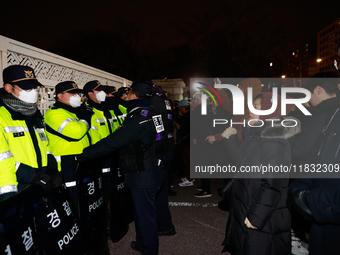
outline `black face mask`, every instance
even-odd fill
[[[105,102],[112,104],[118,104],[119,102],[119,97],[106,97]]]

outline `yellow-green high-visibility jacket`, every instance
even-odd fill
[[[119,104],[118,107],[118,111],[110,110],[111,114],[112,112],[113,119],[113,123],[115,130],[120,126],[121,126],[127,114],[127,109],[123,106]]]
[[[104,138],[111,134],[118,128],[119,124],[117,126],[116,123],[119,123],[116,116],[115,116],[113,111],[108,109],[108,105],[104,104],[99,104],[91,100],[88,100],[88,104],[86,107],[94,113],[91,117],[91,127],[89,132],[91,139],[91,145],[95,144]],[[110,173],[111,169],[111,157],[101,160],[102,172],[104,174]]]
[[[86,135],[88,131],[89,125],[86,121],[78,118],[76,114],[77,109],[59,102],[57,102],[54,106],[47,111],[44,116],[44,120],[46,124],[46,129],[48,138],[50,143],[50,147],[51,151],[55,157],[58,164],[59,171],[61,171],[61,156],[76,155],[82,153],[83,149],[89,146],[89,140]]]
[[[119,108],[122,113],[122,115],[120,115],[120,117],[124,122],[124,120],[127,115],[127,108],[122,105],[119,105]]]
[[[114,132],[116,128],[113,123],[113,119],[116,116],[112,116],[112,112],[108,110],[107,110],[110,116],[105,116],[104,111],[100,109],[97,109],[101,106],[93,101],[89,101],[90,106],[86,106],[91,108],[94,113],[91,118],[91,127],[89,131],[89,133],[91,137],[91,143],[94,144],[106,137],[110,134]]]
[[[40,121],[40,125],[36,124],[34,127],[33,124],[28,126],[26,121],[20,118],[13,119],[12,115],[8,109],[4,106],[0,106],[0,195],[9,192],[16,192],[18,183],[27,184],[29,183],[29,177],[23,177],[27,182],[17,179],[17,170],[19,172],[24,166],[30,168],[41,169],[47,166],[48,162],[48,154],[51,154],[48,144],[48,140],[42,124],[42,117],[39,111],[31,118],[36,118]]]

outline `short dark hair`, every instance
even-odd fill
[[[147,99],[151,98],[138,92],[132,89],[130,89],[130,93],[133,94],[135,94],[138,100],[139,99]]]
[[[335,95],[333,94],[339,95],[339,89],[340,77],[338,73],[336,72],[321,72],[315,74],[308,80],[306,85],[305,88],[309,90],[312,94],[313,93],[316,87],[319,86],[323,88],[329,96],[330,95]]]

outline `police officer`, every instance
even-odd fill
[[[46,112],[44,116],[44,120],[46,124],[46,128],[51,150],[57,161],[59,170],[63,174],[64,181],[75,209],[78,213],[78,203],[76,185],[76,175],[74,167],[75,156],[81,153],[85,147],[90,146],[88,135],[89,125],[93,112],[80,112],[81,98],[80,94],[84,90],[79,89],[76,83],[72,81],[65,81],[56,85],[56,104]]]
[[[106,90],[104,91],[107,93],[107,97],[105,103],[109,104],[108,105],[108,108],[112,111],[113,117],[113,123],[116,128],[117,128],[122,125],[123,122],[127,114],[127,112],[126,107],[125,107],[121,104],[122,100],[120,97],[120,94],[117,89],[113,86],[107,86]],[[123,91],[128,91],[128,88],[123,88]],[[123,101],[125,105],[125,100],[123,100]],[[125,97],[125,92],[124,95]]]
[[[81,156],[82,160],[87,159],[92,159],[120,149],[120,167],[121,171],[125,172],[125,179],[126,185],[130,188],[135,211],[136,241],[131,243],[132,248],[145,254],[158,254],[158,233],[156,221],[156,197],[159,190],[165,179],[165,171],[162,163],[164,154],[156,154],[155,142],[157,133],[164,129],[164,127],[156,116],[152,106],[152,101],[147,97],[151,96],[153,88],[147,84],[134,81],[129,92],[127,106],[128,114],[122,126],[113,133],[93,146],[85,148]]]
[[[126,102],[128,99],[127,97],[129,92],[129,88],[127,87],[120,87],[118,90],[117,95],[119,98],[119,104],[124,106],[125,108],[126,106]]]
[[[145,83],[153,87],[154,91],[152,98],[153,106],[157,114],[161,114],[164,127],[164,131],[159,135],[162,140],[162,148],[164,152],[164,166],[166,173],[167,177],[161,187],[160,191],[156,200],[157,216],[158,234],[159,236],[172,235],[176,234],[175,228],[172,223],[171,214],[168,205],[168,192],[170,188],[168,184],[169,178],[169,172],[170,166],[174,158],[175,152],[175,144],[173,134],[173,115],[171,103],[166,95],[166,92],[162,90],[159,86],[155,85],[150,81],[145,81]]]
[[[110,134],[113,133],[118,126],[114,125],[113,121],[117,122],[116,118],[113,114],[109,109],[109,105],[105,101],[107,97],[105,91],[107,87],[102,85],[99,81],[96,80],[87,82],[83,88],[87,97],[87,109],[93,112],[91,120],[91,127],[89,132],[91,139],[91,144],[94,144],[106,137]],[[109,224],[110,215],[109,210],[110,186],[111,159],[110,154],[106,157],[101,158],[101,162],[103,180],[104,194],[104,200],[106,216],[107,224],[107,229],[109,229],[110,223]]]
[[[111,231],[109,231],[111,240],[115,243],[122,238],[128,228],[128,224],[134,220],[133,211],[132,198],[131,200],[130,190],[126,187],[124,179],[124,174],[120,172],[119,165],[119,152],[114,152],[116,153],[111,154],[111,186],[110,209],[111,216],[110,223],[110,228],[106,228]],[[120,99],[117,89],[113,86],[107,86],[105,91],[107,95],[106,101],[103,103],[107,104],[109,109],[113,116],[113,124],[116,129],[122,126],[125,118],[127,114],[126,108],[120,104],[119,105]]]
[[[86,83],[83,89],[87,98],[87,106],[88,110],[93,112],[91,120],[91,127],[89,133],[91,137],[91,144],[95,144],[103,138],[107,137],[109,134],[113,133],[114,129],[112,121],[112,115],[108,109],[107,104],[104,104],[107,96],[105,92],[106,87],[100,84],[100,82],[96,80]]]
[[[37,80],[33,69],[26,66],[14,65],[6,68],[3,71],[4,88],[0,89],[0,200],[4,199],[17,192],[31,183],[40,185],[49,193],[55,187],[61,186],[61,177],[58,172],[56,166],[56,162],[49,149],[48,142],[42,120],[42,116],[36,105],[38,93],[37,87],[42,86]]]

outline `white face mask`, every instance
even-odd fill
[[[77,94],[76,94],[71,97],[70,98],[69,102],[72,107],[75,108],[80,107],[81,103],[81,97]]]
[[[15,96],[12,92],[12,95],[16,97],[20,100],[27,103],[36,103],[38,98],[38,93],[37,89],[32,89],[30,90],[26,90],[18,91],[19,93],[19,97]],[[15,89],[14,86],[13,89]]]
[[[104,102],[106,98],[106,93],[104,91],[100,91],[100,92],[96,94],[96,99],[100,102]]]

